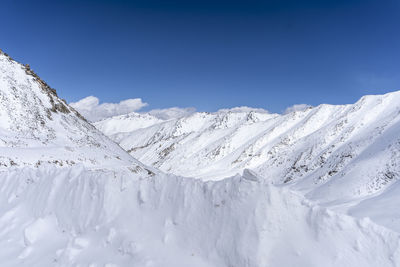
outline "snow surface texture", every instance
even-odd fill
[[[129,267],[134,266],[181,267],[354,266],[400,266],[398,198],[398,167],[399,93],[376,97],[367,97],[352,106],[324,106],[291,113],[284,116],[246,109],[223,110],[215,114],[195,113],[179,119],[135,113],[101,121],[95,125],[145,162],[172,173],[167,174],[139,162],[99,132],[63,101],[27,67],[18,64],[0,51],[0,133],[2,166],[0,170],[0,266],[52,266]],[[199,175],[202,179],[180,177],[175,174],[195,177]]]
[[[238,176],[222,181],[210,182],[164,175],[152,176],[142,176],[131,172],[89,171],[82,166],[68,167],[41,166],[37,169],[27,168],[14,168],[0,173],[1,228],[0,237],[0,260],[3,266],[172,266],[176,267],[203,266],[359,266],[396,266],[400,261],[399,234],[376,224],[367,219],[356,219],[315,205],[289,190],[264,183]]]

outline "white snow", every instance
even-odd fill
[[[310,187],[320,186],[337,177],[346,177],[352,173],[356,181],[362,176],[363,191],[377,191],[390,181],[382,176],[387,172],[398,174],[400,167],[395,161],[400,137],[396,134],[400,129],[400,91],[385,95],[365,97],[353,105],[334,106],[330,105],[322,105],[300,111],[296,111],[283,115],[239,109],[234,112],[230,110],[224,110],[214,113],[195,113],[182,118],[160,122],[136,116],[131,119],[122,120],[118,117],[94,123],[96,127],[101,130],[143,163],[157,167],[164,171],[180,175],[201,178],[205,180],[217,180],[240,173],[246,168],[252,169],[266,178],[274,180],[278,183],[303,180],[302,185],[308,183]],[[382,153],[378,160],[372,156],[372,163],[366,163],[368,157],[377,153]],[[129,129],[133,131],[110,131],[109,129]],[[355,160],[361,163],[353,166]],[[147,127],[139,127],[145,122]],[[366,169],[363,163],[371,167]]]
[[[0,52],[0,265],[8,267],[33,266],[48,267],[52,266],[129,267],[133,266],[186,267],[349,266],[400,266],[399,181],[400,129],[400,92],[379,96],[366,96],[353,105],[336,106],[326,105],[294,111],[284,115],[271,114],[263,110],[244,107],[209,113],[181,113],[177,116],[130,113],[99,121],[94,125],[129,151],[130,155],[82,118],[26,68]]]
[[[13,212],[0,217],[0,223],[6,222],[8,226],[0,232],[0,246],[7,249],[0,252],[0,261],[8,266],[103,266],[108,263],[117,266],[221,266],[319,266],[391,266],[400,260],[399,247],[399,234],[376,224],[367,219],[356,219],[316,205],[288,189],[242,178],[238,176],[216,182],[203,182],[199,180],[162,175],[156,176],[141,176],[124,170],[116,174],[109,171],[86,170],[84,166],[59,168],[48,165],[34,169],[30,167],[0,172],[1,185],[0,190],[2,199],[8,199],[17,191],[19,196],[9,201],[2,201],[1,209]]]

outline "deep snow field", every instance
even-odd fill
[[[112,267],[119,266],[192,267],[387,266],[400,266],[400,183],[400,91],[380,96],[365,96],[355,104],[339,106],[323,105],[281,115],[248,109],[223,110],[213,113],[195,113],[176,118],[162,118],[147,114],[132,113],[95,122],[93,126],[63,100],[28,67],[20,64],[0,51],[0,266],[12,267],[21,266],[69,266]]]

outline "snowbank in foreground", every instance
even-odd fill
[[[250,173],[217,182],[204,182],[197,180],[172,176],[136,174],[128,171],[95,171],[76,166],[61,168],[47,165],[36,168],[10,169],[0,172],[0,262],[5,266],[174,266],[258,266],[397,266],[400,262],[399,235],[366,219],[359,220],[349,216],[338,214],[309,202],[301,196],[286,189],[264,183]]]

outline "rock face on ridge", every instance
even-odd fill
[[[19,166],[38,166],[44,163],[51,163],[61,166],[73,165],[81,163],[87,166],[123,166],[138,165],[136,161],[117,145],[106,137],[90,124],[76,111],[57,96],[56,91],[36,75],[29,65],[23,65],[17,62],[0,50],[0,167]]]

